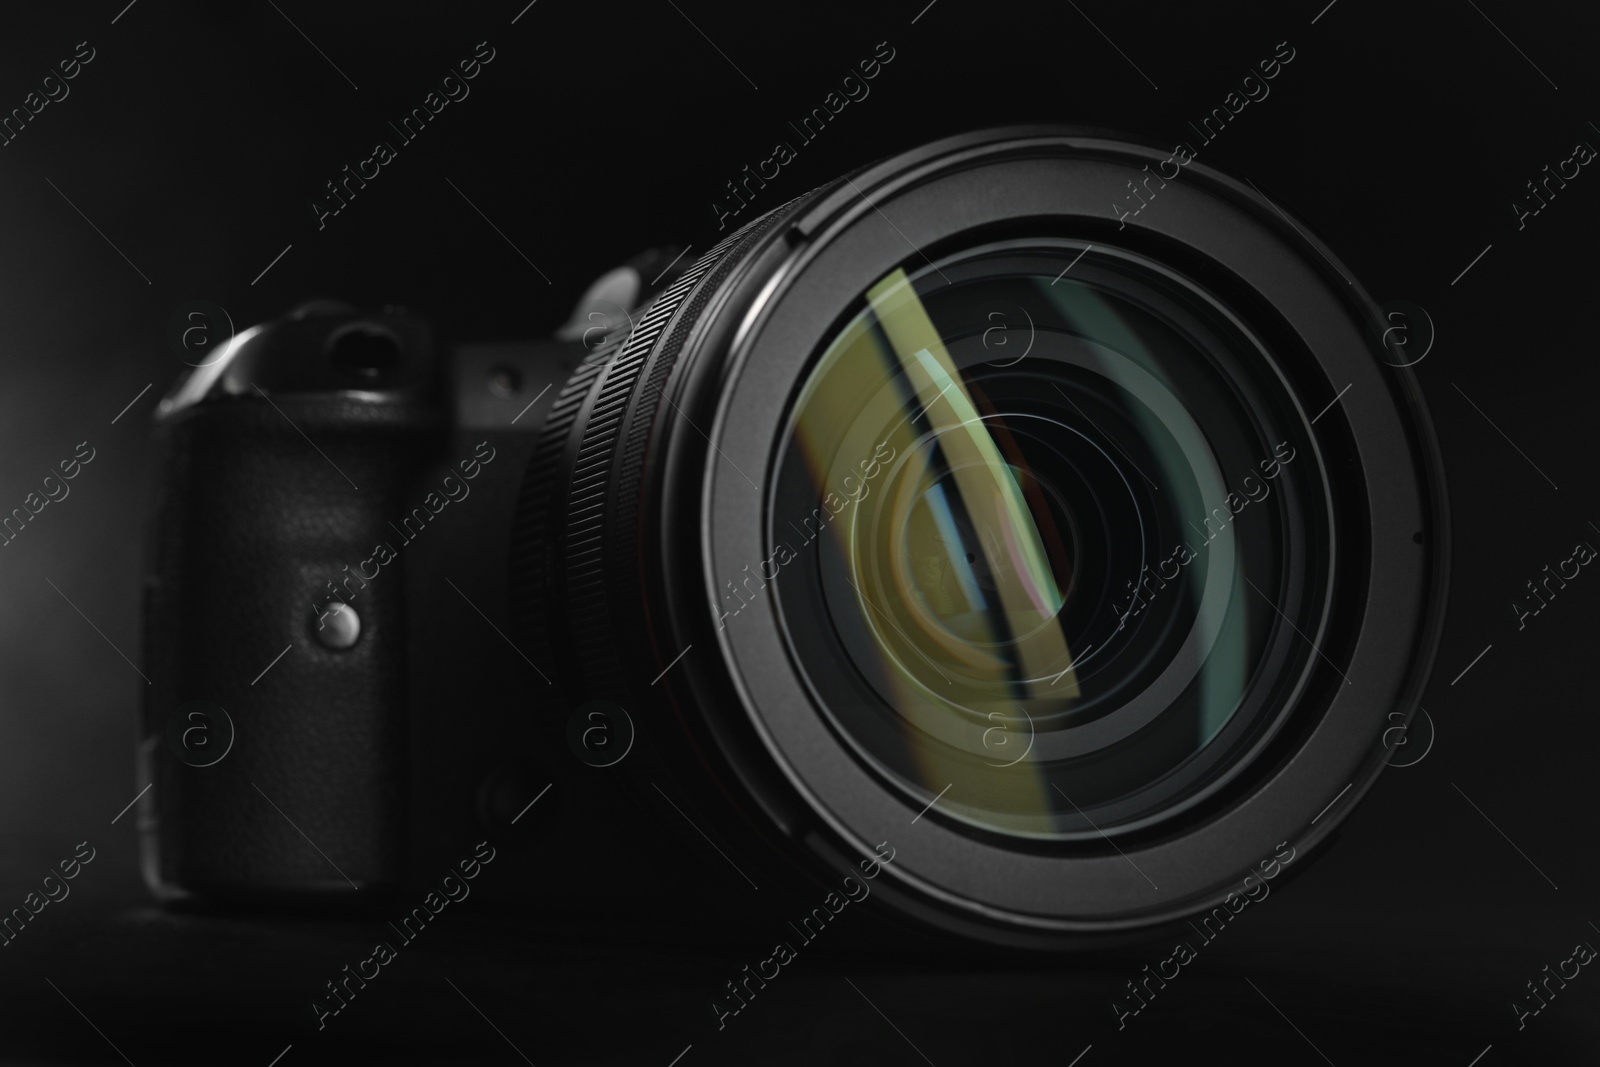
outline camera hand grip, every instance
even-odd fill
[[[398,880],[404,848],[406,722],[404,540],[390,522],[404,515],[409,479],[437,436],[436,412],[404,403],[381,404],[347,394],[260,394],[199,403],[166,420],[145,598],[147,690],[141,753],[154,789],[143,812],[146,880],[163,897],[263,898],[350,894],[382,889]],[[193,718],[207,704],[224,710],[216,723]],[[374,561],[378,545],[391,546],[387,563]],[[231,731],[231,745],[224,754],[217,748]]]

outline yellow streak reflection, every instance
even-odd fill
[[[1054,678],[1031,686],[1059,697],[1077,698],[1079,689],[1067,644],[1056,616],[1062,601],[1039,530],[1011,467],[987,429],[941,337],[903,270],[896,270],[867,292],[870,305],[898,358],[937,439],[961,502],[978,535],[978,545],[968,547],[982,553],[1010,631],[1010,638],[1024,679]],[[935,483],[929,471],[930,449],[914,451],[908,462],[921,464],[921,469],[902,472],[902,484],[911,487],[910,501],[922,502]],[[915,527],[937,521],[924,506],[909,516],[912,540],[943,542],[946,552],[960,549],[945,536]],[[941,575],[948,561],[957,572],[967,567],[967,560],[939,560]],[[983,637],[992,642],[1003,636],[991,632]]]

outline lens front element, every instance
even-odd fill
[[[1326,495],[1313,462],[1295,463],[1302,420],[1265,352],[1198,284],[1130,254],[1038,240],[973,248],[911,275],[899,269],[877,281],[824,349],[793,410],[770,512],[781,620],[819,708],[858,759],[915,806],[948,789],[939,809],[972,832],[1061,841],[1130,829],[1171,817],[1235,774],[1269,734],[1311,651],[1293,631],[1315,632],[1328,573]]]

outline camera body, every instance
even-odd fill
[[[141,752],[153,789],[144,802],[146,877],[160,897],[218,902],[370,900],[451,865],[480,845],[522,840],[490,885],[522,904],[571,890],[552,870],[584,872],[584,888],[626,899],[646,877],[658,902],[696,896],[696,878],[653,878],[695,856],[728,882],[862,899],[915,925],[1011,948],[1062,948],[1129,939],[1234,905],[1273,855],[1298,868],[1388,762],[1394,711],[1408,722],[1438,638],[1446,548],[1443,490],[1427,420],[1371,299],[1261,192],[1198,163],[1134,224],[1105,212],[1101,193],[1145,174],[1165,149],[1102,131],[1032,126],[952,137],[861,170],[756,218],[693,261],[600,279],[553,341],[451,348],[414,317],[315,304],[237,337],[160,405],[163,452],[145,619],[150,685]]]
[[[161,899],[260,903],[379,898],[466,855],[475,841],[538,841],[578,864],[593,834],[558,831],[561,809],[579,808],[603,820],[616,798],[593,784],[595,771],[566,751],[566,716],[539,694],[549,683],[510,637],[505,575],[517,495],[546,414],[560,387],[627,310],[602,299],[610,311],[581,319],[567,339],[443,348],[425,322],[398,309],[365,316],[346,306],[318,302],[242,334],[175,386],[157,415],[163,460],[152,527],[144,615],[150,673],[139,758],[154,795],[140,810],[146,880]],[[539,892],[540,853],[502,848],[495,876],[477,887],[488,896]],[[580,749],[604,764],[611,725],[594,714],[579,735]]]

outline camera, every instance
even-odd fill
[[[1261,191],[1169,146],[1100,130],[1032,126],[963,134],[875,164],[757,217],[696,258],[657,253],[597,282],[557,338],[458,345],[398,308],[373,315],[322,302],[241,334],[169,392],[156,417],[164,456],[151,527],[144,628],[149,681],[139,754],[154,784],[141,809],[146,880],[163,899],[231,903],[371,900],[481,840],[528,843],[495,891],[535,894],[551,869],[604,862],[622,848],[635,883],[691,854],[734,881],[871,885],[870,906],[915,928],[1015,949],[1064,949],[1238,910],[1271,879],[1315,855],[1382,770],[1427,678],[1441,626],[1448,538],[1441,464],[1401,338],[1328,247]]]

